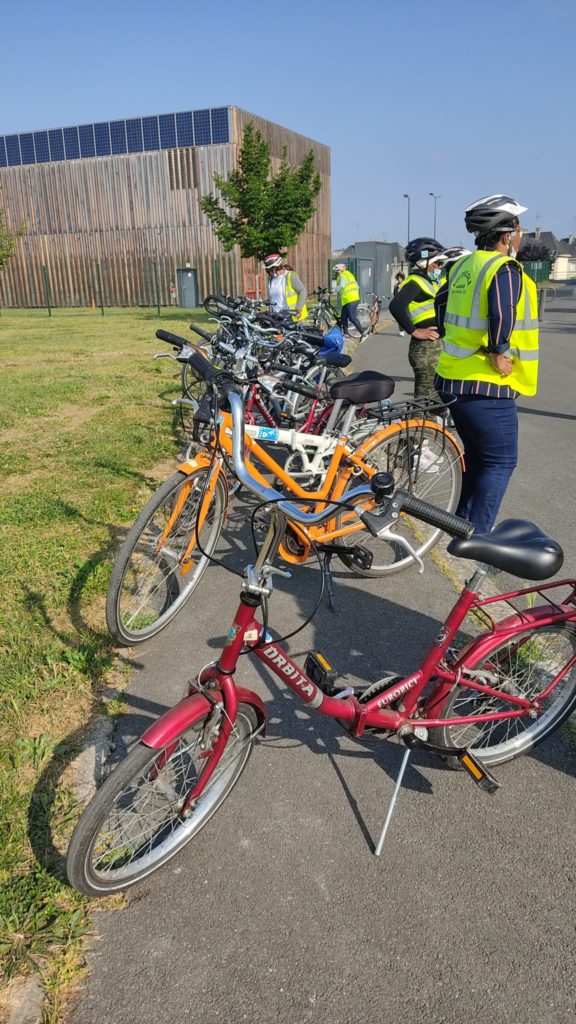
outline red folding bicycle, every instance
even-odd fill
[[[86,808],[74,832],[67,855],[68,879],[79,892],[98,897],[128,888],[162,866],[199,832],[227,797],[243,771],[259,734],[266,730],[266,707],[257,694],[235,684],[234,674],[240,655],[250,653],[286,684],[313,710],[338,720],[351,736],[397,737],[406,748],[375,851],[380,854],[411,751],[416,747],[458,762],[480,786],[490,793],[498,789],[491,768],[533,749],[576,709],[576,580],[554,581],[484,599],[480,597],[481,586],[491,566],[536,582],[549,579],[562,568],[563,550],[529,521],[505,520],[489,535],[473,535],[472,525],[407,493],[394,490],[394,479],[385,473],[375,474],[370,484],[345,492],[346,509],[372,494],[377,501],[374,510],[358,512],[373,535],[411,547],[390,530],[400,514],[429,523],[454,536],[448,548],[456,556],[479,562],[418,669],[404,678],[389,675],[363,688],[339,688],[325,656],[312,652],[301,668],[268,632],[268,603],[274,573],[289,575],[273,564],[284,533],[284,518],[299,522],[303,530],[335,515],[343,503],[325,505],[313,512],[285,500],[279,492],[257,483],[245,468],[243,450],[243,409],[233,381],[195,352],[189,360],[232,412],[234,469],[241,483],[257,494],[270,511],[270,524],[255,564],[245,570],[240,602],[224,647],[216,660],[201,670],[186,697],[147,729],[129,753],[109,775]],[[488,628],[458,650],[453,647],[458,629],[471,611],[485,618]],[[505,618],[495,622],[488,609],[499,600],[511,606]]]

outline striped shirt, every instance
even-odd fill
[[[507,352],[510,346],[510,338],[515,325],[516,309],[522,286],[521,272],[515,263],[507,262],[496,273],[488,290],[488,334],[489,342],[486,351],[491,353],[500,354]],[[517,398],[519,393],[507,384],[498,384],[475,380],[445,379],[436,374],[435,381],[435,389],[451,395],[478,395],[497,398]],[[437,326],[441,336],[444,336],[444,320],[448,298],[449,282],[445,283],[436,295],[435,304]]]

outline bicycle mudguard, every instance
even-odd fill
[[[442,427],[435,421],[426,419],[422,420],[417,420],[412,417],[401,424],[393,424],[378,431],[362,441],[354,451],[354,455],[362,457],[369,454],[381,441],[389,438],[397,434],[405,434],[407,426],[416,430],[420,429],[422,425],[448,437],[460,454],[461,459],[463,460],[463,455],[462,446],[452,433]]]
[[[184,730],[206,714],[212,706],[211,700],[199,693],[194,693],[189,695],[172,707],[153,723],[140,737],[140,742],[153,749],[161,749]],[[244,703],[253,707],[257,715],[259,727],[264,726],[264,735],[266,731],[267,717],[265,705],[259,696],[248,688],[238,687],[236,689],[239,703]],[[218,690],[209,691],[214,702],[222,701],[222,696]]]
[[[535,628],[547,623],[564,622],[570,619],[574,619],[576,629],[576,611],[573,605],[554,605],[550,604],[537,607],[518,612],[494,623],[494,628],[484,632],[472,640],[462,648],[456,661],[450,668],[457,668],[476,665],[486,657],[494,647],[501,645],[503,637],[517,632],[519,636]]]
[[[212,456],[205,452],[200,452],[193,457],[178,465],[177,470],[187,475],[190,475],[200,469],[204,469],[208,467],[212,464]]]

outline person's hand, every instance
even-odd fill
[[[513,366],[511,357],[506,353],[488,353],[488,357],[492,367],[503,377],[510,375]]]
[[[432,326],[430,327],[422,328],[418,328],[413,331],[411,337],[419,340],[439,340],[439,333],[436,327]]]

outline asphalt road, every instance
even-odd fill
[[[351,740],[329,721],[310,713],[244,658],[239,677],[265,697],[271,727],[230,798],[197,839],[163,870],[131,894],[121,911],[97,911],[88,974],[70,1014],[71,1024],[181,1024],[239,1024],[244,1021],[280,1024],[379,1024],[390,1021],[496,1024],[557,1024],[575,1018],[575,856],[576,738],[565,729],[529,756],[496,770],[503,787],[493,798],[483,794],[466,778],[419,754],[411,762],[381,860],[372,854],[402,752],[396,743]],[[574,473],[576,350],[576,296],[561,292],[548,309],[541,337],[541,384],[538,398],[520,401],[521,457],[501,514],[532,518],[565,546],[567,576],[576,568]],[[411,570],[385,581],[366,581],[339,574],[336,617],[323,607],[311,625],[291,642],[292,654],[319,645],[347,678],[374,680],[387,669],[412,669],[454,598],[453,587],[428,558],[424,577]],[[221,569],[211,569],[200,591],[167,631],[134,653],[130,695],[132,713],[122,724],[124,739],[139,732],[147,719],[178,699],[191,673],[214,656],[214,645],[228,631],[239,582]],[[277,587],[271,617],[276,630],[293,628],[311,606],[319,576],[308,567]],[[399,395],[411,391],[406,342],[390,330],[362,345],[355,363],[397,374]],[[239,506],[227,554],[234,564],[243,563],[244,517]]]

